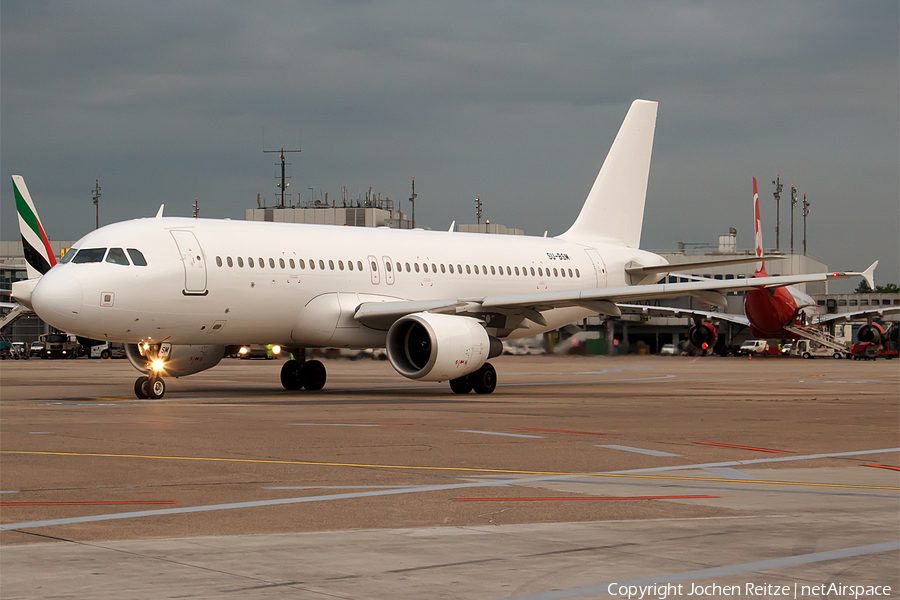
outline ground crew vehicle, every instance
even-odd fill
[[[768,350],[768,344],[766,340],[756,339],[752,339],[744,342],[738,351],[738,355],[754,355],[765,354]]]
[[[71,336],[63,333],[51,333],[41,335],[38,340],[44,344],[44,348],[41,357],[46,359],[49,358],[71,358],[79,355],[81,347],[75,336]]]
[[[836,359],[844,358],[845,353],[822,345],[810,340],[802,339],[793,344],[791,351],[791,356],[800,356],[805,359],[816,357],[832,357]]]
[[[99,358],[103,359],[114,358],[125,358],[126,356],[125,348],[124,344],[112,342],[113,343],[103,343],[92,346],[90,350],[90,358]]]

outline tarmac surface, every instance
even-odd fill
[[[834,359],[504,356],[493,360],[500,383],[493,395],[455,395],[446,384],[407,381],[382,361],[327,360],[328,382],[322,392],[285,392],[277,382],[281,361],[224,360],[217,368],[168,383],[162,400],[136,400],[131,391],[137,374],[126,360],[4,361],[0,367],[0,598],[578,598],[608,595],[634,598],[768,596],[835,598],[899,598],[900,586],[900,370],[897,361],[858,362]]]

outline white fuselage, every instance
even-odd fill
[[[38,315],[57,328],[86,337],[127,343],[168,341],[173,344],[230,344],[269,343],[300,347],[330,346],[359,347],[383,346],[387,330],[369,328],[352,318],[361,302],[457,298],[477,300],[489,295],[625,286],[624,266],[631,261],[659,262],[658,256],[618,244],[578,243],[553,238],[238,221],[177,218],[148,218],[113,224],[86,235],[70,251],[86,249],[136,249],[146,258],[146,266],[109,262],[111,254],[96,262],[69,262],[55,266],[34,286],[33,303]],[[544,311],[545,325],[530,323],[514,331],[496,330],[498,337],[525,337],[550,330],[594,313],[577,307]]]

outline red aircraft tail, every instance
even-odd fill
[[[757,188],[757,181],[755,177],[753,179],[753,193],[754,215],[754,231],[755,253],[757,257],[763,257],[763,244],[761,230],[759,202],[759,198]],[[757,264],[757,269],[752,277],[763,277],[767,276],[764,261],[759,261]]]

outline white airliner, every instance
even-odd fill
[[[448,382],[455,393],[492,393],[497,373],[487,360],[501,353],[501,340],[535,335],[596,314],[619,315],[616,302],[693,295],[724,306],[722,292],[862,275],[843,273],[755,278],[747,281],[708,281],[668,284],[653,284],[672,269],[662,257],[639,249],[657,108],[655,101],[634,101],[576,221],[563,235],[553,238],[162,217],[139,219],[106,226],[83,236],[56,266],[37,216],[21,215],[35,209],[21,176],[13,176],[23,236],[40,277],[14,284],[13,296],[56,328],[90,338],[127,343],[129,360],[143,373],[133,387],[138,398],[161,398],[165,391],[164,375],[179,377],[216,366],[230,346],[257,343],[282,345],[294,356],[281,369],[281,384],[287,389],[321,390],[327,377],[322,362],[304,359],[307,347],[386,348],[391,365],[405,378]],[[712,263],[757,262],[758,256]]]

